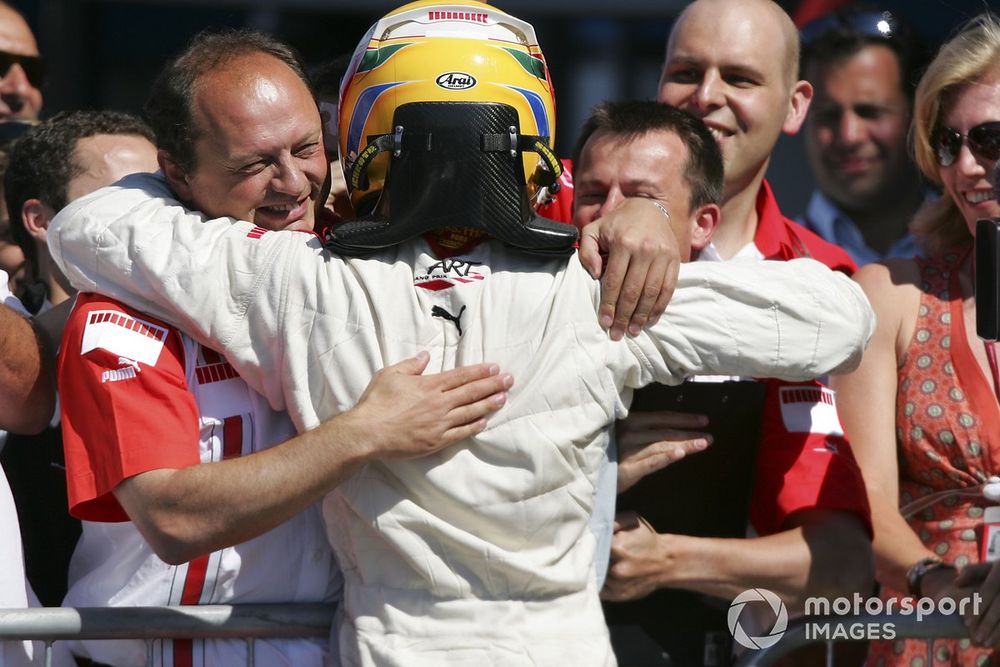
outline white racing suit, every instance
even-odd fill
[[[696,373],[804,379],[856,366],[875,323],[864,294],[848,279],[813,261],[684,265],[672,302],[658,324],[634,338],[613,343],[596,323],[599,287],[575,258],[535,258],[488,241],[457,257],[438,259],[420,239],[364,259],[344,259],[325,252],[318,237],[269,231],[229,219],[208,220],[181,207],[159,176],[136,176],[70,204],[49,229],[52,254],[76,288],[108,294],[176,325],[209,346],[224,351],[246,382],[263,393],[276,409],[287,408],[299,428],[308,429],[354,405],[376,370],[426,349],[431,353],[430,372],[491,360],[516,378],[507,403],[477,437],[418,460],[371,463],[326,497],[323,514],[345,577],[344,618],[336,638],[344,665],[614,665],[594,577],[595,540],[588,527],[597,475],[613,421],[625,416],[633,389],[654,382],[675,384]]]

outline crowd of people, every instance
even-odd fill
[[[795,615],[815,596],[982,597],[965,639],[871,641],[868,664],[989,664],[1000,659],[1000,574],[983,547],[984,487],[1000,469],[1000,377],[993,343],[976,337],[973,242],[977,220],[1000,216],[992,175],[1000,158],[1000,17],[984,12],[933,53],[900,15],[850,5],[800,27],[772,0],[695,0],[680,13],[666,40],[663,71],[651,101],[608,101],[593,109],[566,160],[554,156],[555,96],[533,26],[486,3],[420,0],[386,13],[346,58],[319,70],[318,85],[291,46],[257,31],[205,31],[166,64],[152,85],[142,118],[116,111],[70,111],[40,121],[45,64],[24,17],[0,1],[0,166],[5,170],[0,221],[0,417],[5,475],[0,477],[0,608],[323,602],[338,605],[330,639],[256,641],[254,661],[268,665],[616,664],[629,665],[726,664],[734,649],[717,612],[748,588],[772,591]],[[756,450],[744,505],[733,503],[740,534],[680,531],[656,513],[666,472],[733,440]],[[628,410],[647,385],[693,383],[709,394],[750,383],[761,398],[753,417],[723,425],[664,401],[646,413]],[[765,175],[778,137],[803,130],[817,188],[798,223],[783,212]],[[156,641],[155,665],[244,665],[244,641]],[[138,640],[58,642],[57,664],[145,665],[147,644]],[[41,664],[37,644],[4,641],[0,664]],[[679,633],[673,590],[699,601]]]

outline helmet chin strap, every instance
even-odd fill
[[[560,161],[548,146],[549,136],[519,135],[515,126],[511,126],[508,133],[482,133],[482,151],[487,152],[498,152],[509,151],[514,159],[522,152],[533,152],[540,156],[543,168],[536,171],[534,178],[539,186],[547,189],[550,194],[555,194],[560,190],[559,180],[564,170]],[[358,156],[351,169],[350,182],[352,189],[367,190],[369,185],[367,174],[369,166],[378,155],[384,152],[390,152],[396,157],[400,156],[403,150],[432,150],[433,134],[406,133],[404,126],[396,126],[393,134],[386,134],[369,136],[367,146]]]
[[[401,243],[409,238],[447,228],[477,230],[530,254],[559,255],[573,252],[577,236],[575,227],[536,217],[527,196],[521,155],[524,151],[538,153],[541,165],[534,178],[551,192],[557,189],[563,166],[548,147],[548,137],[519,134],[517,112],[509,105],[491,103],[419,102],[400,106],[394,115],[392,133],[373,136],[351,166],[348,183],[352,189],[367,189],[367,171],[376,157],[385,151],[392,154],[385,186],[373,213],[333,229],[327,241],[328,247],[344,254],[362,254]]]

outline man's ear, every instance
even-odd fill
[[[177,161],[164,149],[158,149],[157,154],[157,160],[161,170],[172,189],[179,197],[182,201],[191,201],[192,197],[187,174]]]
[[[797,134],[804,122],[814,93],[812,85],[807,81],[803,80],[799,80],[792,86],[789,110],[781,130],[786,134],[791,135]]]
[[[696,210],[692,217],[691,251],[693,255],[696,251],[700,251],[710,243],[715,230],[718,225],[721,218],[721,210],[719,206],[714,204],[706,204]]]
[[[55,215],[55,211],[49,206],[37,198],[33,198],[25,201],[22,206],[21,213],[21,219],[26,230],[30,236],[40,242],[45,243],[47,239],[47,229],[51,221]]]

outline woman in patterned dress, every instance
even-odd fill
[[[874,523],[877,576],[885,597],[920,596],[962,598],[978,591],[983,599],[979,616],[968,620],[971,639],[934,641],[930,661],[926,640],[873,642],[870,665],[1000,664],[1000,654],[991,648],[1000,645],[1000,568],[980,562],[983,509],[990,504],[980,490],[990,476],[1000,474],[1000,389],[993,346],[976,337],[972,240],[977,219],[1000,216],[1000,205],[990,182],[1000,148],[1000,19],[982,14],[942,47],[917,88],[912,135],[916,160],[925,176],[943,188],[942,197],[920,213],[913,226],[931,253],[926,259],[892,261],[865,266],[854,276],[867,293],[878,316],[878,329],[859,369],[849,375],[833,379],[841,414],[867,483]]]

